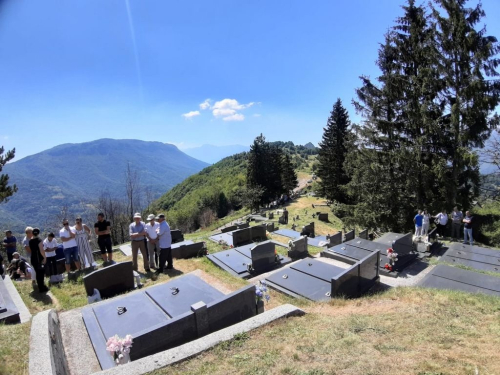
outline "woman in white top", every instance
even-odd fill
[[[92,254],[92,250],[90,245],[89,238],[91,231],[87,225],[82,223],[82,218],[78,216],[75,220],[76,239],[78,247],[80,260],[81,262],[82,268],[92,267],[94,263],[94,259]]]
[[[49,271],[49,276],[58,275],[57,268],[56,252],[58,245],[54,233],[50,232],[48,236],[43,242],[43,247],[45,251],[46,262],[46,266]]]
[[[422,223],[422,235],[427,237],[430,224],[430,216],[427,210],[424,210],[422,214],[423,218]]]

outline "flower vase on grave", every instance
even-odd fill
[[[118,355],[116,361],[117,365],[122,365],[126,364],[130,362],[130,354],[128,353],[120,353],[122,354]]]
[[[256,303],[256,314],[259,314],[264,312],[265,310],[264,305],[264,301],[262,300],[258,300]]]

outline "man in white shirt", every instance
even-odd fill
[[[77,271],[81,269],[79,258],[78,249],[76,239],[76,231],[74,227],[70,227],[67,219],[63,219],[63,227],[60,231],[59,234],[63,244],[65,259],[65,266],[66,270],[69,274],[71,270],[71,261],[74,261]]]
[[[158,263],[158,254],[160,251],[158,244],[158,235],[157,231],[159,230],[160,224],[155,221],[155,214],[150,214],[147,219],[149,222],[145,226],[146,231],[147,245],[149,260],[149,264],[150,268],[156,268],[156,264]]]
[[[444,238],[446,234],[446,228],[448,221],[448,216],[446,212],[446,210],[442,210],[439,214],[435,216],[437,227],[437,232],[440,236]]]
[[[43,246],[45,251],[46,261],[46,265],[49,271],[49,276],[57,275],[57,269],[56,250],[58,246],[54,233],[50,232],[48,236],[43,242]]]

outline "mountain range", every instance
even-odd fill
[[[0,226],[18,229],[26,225],[43,226],[48,219],[58,213],[63,206],[72,207],[72,212],[78,212],[80,206],[96,200],[101,193],[106,192],[115,197],[126,197],[125,172],[128,166],[139,174],[141,185],[148,187],[155,198],[166,192],[189,176],[205,168],[208,164],[183,153],[176,146],[159,142],[150,142],[135,140],[100,139],[95,141],[75,144],[63,144],[6,165],[2,171],[10,176],[10,183],[17,185],[19,190],[9,201],[0,206]]]
[[[201,160],[207,163],[212,164],[216,163],[226,157],[236,154],[249,151],[250,147],[241,145],[214,146],[214,145],[205,144],[199,147],[185,149],[181,150],[188,155],[196,159]]]

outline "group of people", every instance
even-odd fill
[[[49,290],[44,281],[46,267],[50,276],[58,275],[56,252],[59,246],[54,233],[50,232],[43,241],[40,237],[40,228],[26,227],[22,246],[29,257],[29,261],[17,252],[17,239],[9,229],[3,241],[9,264],[7,269],[13,279],[19,279],[23,276],[37,284],[39,292],[45,292]],[[137,258],[139,249],[143,255],[145,272],[150,272],[153,267],[157,274],[162,273],[164,269],[172,269],[173,265],[171,249],[171,237],[170,228],[163,213],[157,216],[149,215],[147,224],[143,223],[140,213],[135,213],[134,222],[130,224],[129,233],[132,244],[133,266],[137,272]],[[90,242],[91,238],[91,229],[83,222],[81,217],[76,217],[74,226],[70,226],[69,220],[64,219],[59,234],[62,244],[65,261],[65,269],[69,274],[72,262],[77,270],[95,265]],[[97,237],[97,241],[104,263],[113,263],[111,232],[111,224],[105,217],[104,213],[99,213],[94,228],[94,232]],[[2,267],[0,274],[4,272]]]
[[[415,224],[415,236],[419,237],[428,235],[431,219],[434,219],[437,227],[437,234],[441,237],[446,237],[448,224],[451,220],[451,241],[457,241],[461,236],[460,234],[462,225],[464,225],[463,234],[463,243],[473,245],[472,229],[473,221],[473,217],[470,211],[466,211],[465,216],[463,214],[457,207],[455,207],[450,215],[447,214],[446,210],[442,210],[439,214],[433,216],[428,213],[427,210],[419,210],[413,220]]]

